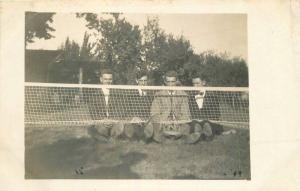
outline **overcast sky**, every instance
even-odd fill
[[[238,56],[247,59],[247,18],[245,14],[161,14],[157,15],[149,14],[125,14],[123,15],[131,24],[139,25],[141,30],[145,24],[146,26],[147,17],[158,16],[160,27],[168,33],[171,33],[176,36],[182,35],[186,37],[186,39],[190,40],[195,52],[198,53],[209,50],[213,50],[217,52],[227,52],[231,56]],[[85,26],[86,23],[84,19],[80,18],[76,18],[75,14],[61,13],[56,13],[53,18],[54,22],[50,25],[57,30],[52,33],[55,37],[49,40],[42,40],[36,39],[34,43],[28,44],[27,49],[57,49],[65,40],[69,36],[71,40],[73,40],[81,44],[83,39],[84,32],[88,30]]]

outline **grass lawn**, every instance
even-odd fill
[[[183,145],[175,141],[171,141],[165,144],[134,142],[125,140],[106,143],[95,142],[87,136],[86,128],[80,127],[66,128],[68,127],[39,128],[27,126],[25,129],[25,178],[32,179],[60,179],[64,178],[73,179],[177,179],[250,179],[250,156],[249,129],[237,129],[237,134],[224,135],[216,136],[212,141],[206,142],[200,142],[194,145]]]

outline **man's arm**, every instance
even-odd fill
[[[160,120],[160,116],[162,112],[161,111],[161,102],[159,97],[158,96],[160,95],[155,94],[154,100],[153,100],[150,111],[150,115],[154,121],[158,121]]]
[[[182,98],[182,100],[180,110],[180,119],[178,120],[191,120],[191,115],[189,107],[189,102],[187,94],[184,94]]]
[[[119,119],[124,120],[125,117],[126,119],[126,105],[127,103],[126,96],[124,96],[124,94],[123,90],[119,89],[110,89],[109,101],[109,105],[108,103],[110,117]]]

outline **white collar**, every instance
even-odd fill
[[[175,95],[175,91],[168,91],[168,94],[171,95]]]
[[[110,92],[110,89],[106,88],[102,88],[103,94],[106,96],[108,96]]]
[[[147,93],[144,91],[140,89],[138,89],[140,97],[141,96],[145,96]]]
[[[107,106],[108,104],[109,94],[109,92],[110,94],[109,89],[105,88],[102,89],[103,92],[106,104]]]

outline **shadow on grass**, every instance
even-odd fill
[[[200,142],[194,145],[189,145],[173,144],[169,145],[159,144],[142,144],[128,141],[112,143],[102,143],[93,141],[91,138],[70,138],[66,136],[62,139],[57,139],[56,136],[62,137],[63,132],[50,134],[43,131],[32,131],[25,136],[31,141],[25,142],[25,178],[30,179],[136,179],[140,178],[147,179],[250,179],[250,157],[249,130],[241,130],[235,134],[223,136],[216,136],[212,141],[206,142]]]
[[[90,139],[86,138],[77,139],[61,140],[48,145],[40,145],[35,147],[25,148],[25,179],[78,179],[76,178],[84,179],[88,178],[113,179],[122,179],[139,178],[138,174],[131,171],[131,166],[146,158],[146,154],[135,152],[124,153],[122,144],[117,146],[110,144],[97,143]]]
[[[92,178],[91,177],[103,179],[135,179],[142,178],[136,173],[131,171],[131,166],[132,166],[143,160],[146,156],[145,154],[136,152],[130,152],[120,156],[122,163],[118,165],[114,166],[106,167],[100,167],[94,170],[89,172],[88,177]]]

